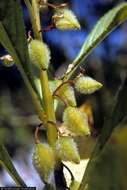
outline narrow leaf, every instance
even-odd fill
[[[1,0],[0,3],[0,42],[9,53],[10,53],[14,60],[19,70],[20,71],[25,83],[27,83],[26,85],[30,87],[31,86],[37,94],[40,101],[41,103],[41,99],[40,94],[38,90],[38,85],[36,85],[35,79],[32,75],[29,60],[28,49],[27,45],[27,41],[24,23],[23,19],[22,10],[19,1],[9,0]],[[3,13],[6,12],[6,14]]]
[[[26,187],[26,184],[25,183],[19,175],[14,166],[8,153],[6,149],[3,144],[0,144],[0,164],[2,164],[2,165],[8,172],[13,179],[16,183],[18,186]]]
[[[127,78],[126,78],[119,90],[119,91],[114,102],[113,108],[111,113],[109,117],[105,120],[104,125],[102,129],[102,131],[98,139],[90,160],[87,166],[82,182],[80,187],[79,190],[83,190],[87,183],[87,181],[91,176],[91,171],[94,166],[96,162],[96,158],[99,157],[99,156],[103,150],[115,127],[119,125],[127,116],[127,97],[126,99],[127,91]]]
[[[127,174],[127,140],[126,142],[127,136],[127,121],[125,118],[119,125],[115,127],[111,136],[103,150],[92,162],[91,167],[89,167],[89,174],[86,180],[87,180],[84,187],[84,185],[82,185],[81,189],[86,190],[84,189],[91,190],[99,190],[97,189],[105,190],[109,189],[120,190],[118,189],[126,190],[127,184],[126,178]]]
[[[127,18],[127,3],[121,3],[121,4],[111,10],[102,17],[97,23],[94,28],[85,41],[79,53],[73,62],[69,65],[68,69],[63,78],[64,81],[68,80],[73,74],[74,72],[77,68],[85,59],[94,48],[113,30],[120,24],[126,20]]]

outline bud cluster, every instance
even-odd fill
[[[78,164],[80,163],[80,156],[78,151],[77,146],[73,139],[73,136],[81,136],[86,135],[86,136],[90,135],[90,130],[87,113],[81,112],[77,106],[75,94],[76,89],[79,93],[86,94],[91,94],[102,87],[102,84],[88,76],[84,76],[82,73],[72,81],[67,81],[62,84],[62,81],[58,81],[60,84],[55,88],[52,84],[50,90],[53,95],[53,97],[57,97],[64,102],[66,107],[64,110],[62,118],[63,122],[67,129],[71,133],[67,134],[61,134],[58,128],[57,128],[58,132],[58,137],[52,146],[47,144],[41,143],[37,141],[34,149],[32,158],[34,167],[43,181],[47,184],[50,176],[50,175],[59,162],[60,161],[69,161]],[[32,64],[37,66],[39,69],[46,70],[48,69],[50,61],[50,51],[47,45],[43,42],[35,39],[31,39],[28,45],[29,57]],[[80,29],[80,25],[76,17],[73,12],[66,7],[55,7],[55,12],[52,18],[53,24],[56,28],[61,30],[72,29]],[[80,184],[76,183],[70,185],[75,189]],[[52,5],[43,1],[43,5],[49,5],[53,7]],[[57,127],[56,123],[53,125]],[[53,121],[47,121],[48,123]],[[54,84],[55,79],[52,83]],[[68,135],[71,134],[71,136]]]
[[[59,85],[55,91],[55,94],[60,96],[59,97],[65,102],[67,107],[66,107],[63,114],[63,123],[67,128],[70,132],[77,136],[88,135],[90,135],[90,129],[88,120],[88,113],[82,112],[76,106],[76,100],[74,91],[74,87],[79,93],[86,94],[91,94],[98,90],[102,87],[102,84],[99,82],[88,76],[86,76],[81,73],[73,80],[75,81],[69,81],[65,83]]]

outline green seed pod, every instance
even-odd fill
[[[54,153],[52,149],[49,145],[40,143],[39,143],[35,145],[35,147],[32,158],[33,164],[36,170],[41,178],[44,182],[48,182],[48,179],[50,175],[54,168],[55,162],[55,158]]]
[[[65,109],[63,116],[63,121],[68,128],[68,130],[70,130],[73,134],[74,132],[77,136],[80,135],[89,135],[90,133],[90,131],[88,123],[88,119],[86,114],[79,111],[81,110],[77,109],[79,108],[69,107]]]
[[[64,30],[73,30],[80,29],[80,25],[76,17],[72,11],[66,8],[61,9],[63,8],[59,9],[57,9],[57,10],[53,17],[54,23],[57,29]]]
[[[72,181],[69,188],[71,189],[69,190],[78,190],[79,186],[80,186],[80,182],[73,180],[75,181]]]
[[[91,94],[97,90],[99,90],[102,86],[103,85],[99,82],[98,82],[90,77],[89,76],[85,76],[81,75],[81,76],[77,78],[75,83],[75,87],[77,91],[83,94]]]
[[[44,69],[48,69],[49,64],[50,60],[50,52],[48,46],[44,43],[38,40],[33,40],[29,43],[28,47],[30,59],[32,63],[40,66],[40,68]]]
[[[57,157],[64,161],[70,161],[75,163],[78,164],[80,163],[80,158],[77,148],[76,144],[72,138],[68,137],[61,137],[57,140],[55,148]]]
[[[68,84],[65,84],[61,86],[57,92],[57,93],[60,97],[66,101],[69,106],[76,106],[76,100],[73,87]]]

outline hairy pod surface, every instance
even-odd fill
[[[53,149],[47,144],[46,144],[39,143],[35,145],[35,147],[32,158],[33,164],[40,177],[44,182],[48,182],[48,179],[50,175],[54,168],[55,164],[55,158]]]
[[[89,128],[87,115],[85,113],[79,112],[81,111],[77,108],[69,106],[69,107],[66,108],[63,115],[63,121],[68,128],[68,130],[69,130],[74,133],[78,136],[79,135],[90,135],[90,130]]]
[[[33,40],[29,43],[28,47],[30,59],[30,61],[34,64],[38,65],[40,68],[44,69],[48,69],[48,68],[50,61],[50,51],[47,45],[44,43],[38,40]]]
[[[75,87],[77,91],[83,94],[91,94],[95,92],[95,91],[100,89],[102,86],[103,85],[99,82],[95,80],[88,76],[84,76],[82,74],[81,76],[77,78],[75,83]]]
[[[76,17],[72,11],[66,8],[61,9],[63,8],[59,9],[57,9],[53,17],[54,21],[54,23],[57,29],[64,30],[73,30],[80,29],[80,25]]]
[[[57,94],[65,100],[69,106],[76,106],[76,100],[73,87],[68,84],[64,84],[64,86],[63,84],[57,92]]]
[[[70,137],[61,137],[57,140],[56,144],[56,148],[55,146],[56,153],[58,157],[59,158],[64,161],[70,161],[75,163],[78,164],[80,163],[80,157],[78,151],[77,146],[73,139]]]

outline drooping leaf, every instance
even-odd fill
[[[0,165],[2,165],[8,172],[13,179],[15,181],[16,185],[23,187],[26,187],[26,184],[25,183],[19,175],[14,166],[8,153],[6,149],[3,144],[0,144]]]
[[[120,24],[126,20],[127,18],[127,3],[121,3],[121,4],[111,10],[102,17],[97,23],[94,28],[88,36],[83,45],[79,53],[73,62],[69,66],[67,72],[66,72],[64,77],[64,81],[68,80],[73,74],[74,72],[77,68],[85,59],[89,54],[104,38],[114,29]]]

